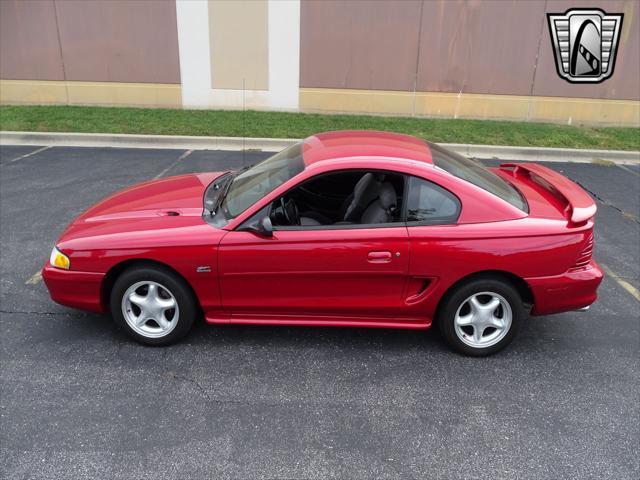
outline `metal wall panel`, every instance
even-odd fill
[[[301,7],[301,87],[312,87],[393,90],[413,90],[415,81],[420,11],[421,0],[379,1],[374,0],[342,1],[303,1]]]
[[[169,83],[180,83],[180,73],[175,2],[136,0],[121,1],[99,0],[83,1],[71,0],[56,0],[63,60],[67,80],[85,81]]]
[[[543,21],[544,3],[533,1],[501,0],[485,0],[466,2],[444,1],[425,1],[422,19],[422,30],[419,55],[417,90],[423,91],[526,95],[531,93],[538,43]]]
[[[64,74],[57,33],[55,10],[53,0],[0,0],[0,78],[7,79],[56,80],[64,80]]]
[[[301,88],[356,89],[508,95],[528,95],[629,100],[640,100],[640,3],[636,0],[611,0],[607,2],[592,0],[434,0],[323,1],[303,0],[301,7]],[[625,12],[625,16],[614,76],[600,84],[582,85],[571,84],[557,76],[546,17],[546,13],[578,8],[604,8],[611,13]]]

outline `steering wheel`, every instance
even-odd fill
[[[285,203],[284,197],[280,197],[280,205],[284,214],[285,218],[290,225],[300,225],[300,220],[298,208],[293,199],[290,199]]]

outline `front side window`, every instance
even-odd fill
[[[452,224],[456,222],[460,212],[460,202],[453,194],[441,187],[429,181],[415,177],[410,177],[407,207],[407,221],[409,224],[414,223],[418,223],[430,225],[443,224]]]
[[[519,209],[528,213],[528,208],[524,198],[517,189],[507,182],[485,168],[481,163],[445,149],[432,143],[428,142],[429,147],[431,151],[432,160],[435,166],[440,168],[457,177],[467,181],[495,195]]]
[[[307,181],[290,191],[272,203],[270,210],[270,218],[274,227],[289,229],[312,228],[319,229],[362,228],[374,226],[389,226],[403,222],[402,213],[405,183],[403,175],[377,171],[346,170],[329,174],[322,174]]]

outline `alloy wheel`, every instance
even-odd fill
[[[179,308],[177,300],[167,287],[153,281],[141,281],[130,286],[123,295],[121,305],[124,318],[133,331],[147,338],[159,338],[167,335],[178,325],[179,315]]]
[[[513,315],[511,307],[504,297],[497,293],[485,291],[473,294],[461,303],[456,312],[454,319],[454,330],[459,339],[465,344],[474,348],[485,348],[495,345],[505,337],[511,327]]]

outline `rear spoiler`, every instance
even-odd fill
[[[584,223],[595,215],[597,208],[596,204],[587,192],[581,187],[564,176],[551,169],[539,164],[533,163],[504,163],[499,167],[504,168],[513,168],[513,176],[524,175],[528,176],[534,180],[538,179],[543,180],[537,182],[559,199],[567,203],[567,216],[571,223]]]

